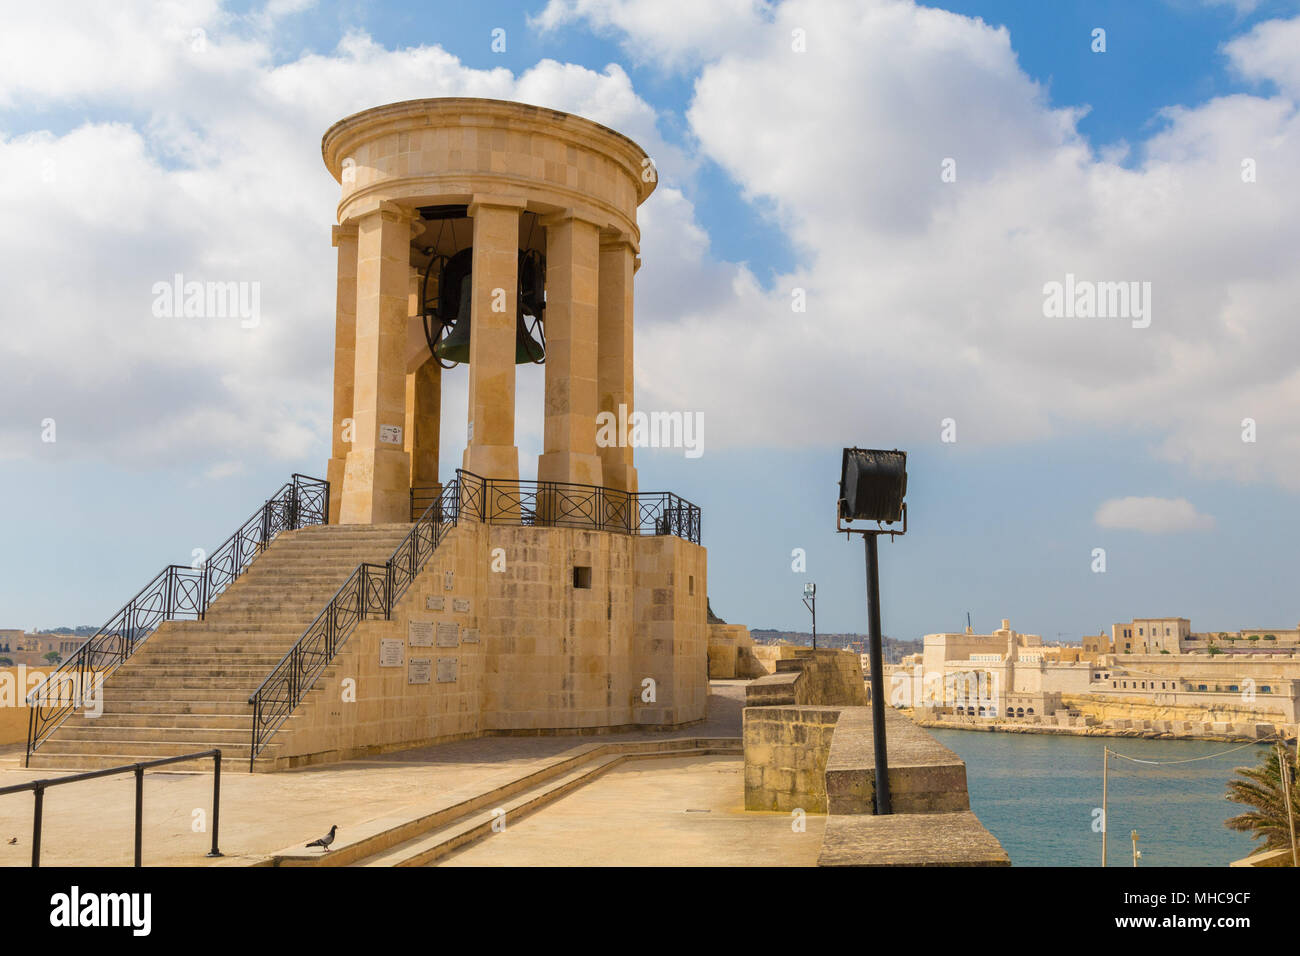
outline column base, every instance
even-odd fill
[[[329,503],[328,524],[339,524],[343,494],[346,457],[330,458],[327,463],[327,481],[329,488]]]
[[[635,494],[638,490],[638,480],[636,468],[632,465],[622,462],[612,462],[607,459],[602,459],[602,468],[603,484],[607,487]]]
[[[598,455],[572,452],[546,452],[539,456],[537,474],[539,481],[555,481],[599,486],[603,484],[602,462]]]
[[[467,471],[484,478],[518,481],[519,476],[519,455],[517,446],[477,444],[471,444],[464,450],[462,467]]]
[[[376,524],[410,522],[410,455],[402,449],[371,449],[359,448],[349,452],[346,460],[339,524]]]

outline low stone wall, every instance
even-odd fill
[[[710,679],[752,679],[766,675],[769,671],[754,653],[754,643],[747,627],[742,625],[722,624],[710,624],[708,630],[708,663]]]
[[[798,809],[813,813],[827,813],[827,797],[825,773],[835,727],[842,709],[837,707],[799,706],[751,707],[743,711],[743,744],[745,759],[745,810],[787,811]]]
[[[928,814],[970,810],[964,761],[893,708],[886,708],[886,746],[891,802],[895,814]],[[876,782],[874,739],[870,707],[851,707],[843,710],[836,727],[826,765],[825,789],[830,814],[874,814]]]
[[[867,704],[867,694],[858,655],[845,651],[804,648],[795,648],[792,656],[776,661],[776,672],[754,680],[746,688],[746,706],[768,706],[786,704],[814,706],[861,706]]]
[[[745,707],[743,718],[745,810],[829,814],[819,865],[1009,865],[1009,859],[997,841],[970,812],[964,762],[893,708],[885,710],[892,815],[875,816],[875,754],[870,707],[790,704]],[[795,680],[767,681],[765,694],[793,691]],[[788,672],[773,677],[798,677],[798,672]]]
[[[799,648],[793,645],[763,645],[755,644],[752,649],[753,658],[756,665],[761,671],[753,676],[758,676],[775,673],[777,661],[794,657],[795,653]]]

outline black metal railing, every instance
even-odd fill
[[[28,695],[29,727],[25,764],[33,752],[92,695],[92,683],[100,681],[122,664],[162,622],[170,620],[202,620],[209,605],[240,575],[280,532],[329,522],[329,483],[296,473],[198,567],[168,565]]]
[[[458,468],[457,474],[461,492],[457,502],[464,517],[491,524],[519,524],[533,526],[578,528],[641,535],[672,535],[699,544],[701,539],[701,512],[699,507],[671,492],[629,492],[598,486],[564,482],[485,478]]]
[[[206,857],[222,857],[219,847],[219,817],[220,809],[221,749],[212,749],[203,751],[48,779],[32,781],[0,788],[0,796],[29,791],[34,795],[34,809],[31,858],[31,867],[39,867],[40,859],[45,791],[51,787],[131,772],[135,773],[134,867],[142,867],[143,803],[143,786],[145,770],[160,766],[209,757],[214,759],[211,831],[211,848]],[[97,821],[87,829],[96,830],[103,821]]]
[[[376,618],[389,619],[395,606],[439,544],[447,524],[455,524],[458,512],[458,482],[450,482],[437,500],[431,502],[384,564],[361,563],[281,661],[249,698],[252,714],[250,772],[258,755],[299,704],[362,620]]]

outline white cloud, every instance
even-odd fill
[[[1129,530],[1155,534],[1212,529],[1215,525],[1214,517],[1200,513],[1186,498],[1173,499],[1154,497],[1125,497],[1105,501],[1097,510],[1093,520],[1099,527],[1115,530]]]
[[[68,17],[31,3],[8,12],[0,50],[0,206],[11,228],[0,232],[0,379],[6,391],[0,456],[34,454],[41,418],[56,417],[61,443],[107,459],[198,461],[205,469],[257,455],[296,460],[321,447],[328,420],[334,261],[328,238],[339,189],[319,162],[319,135],[342,115],[393,100],[449,94],[511,98],[577,112],[631,135],[656,157],[662,183],[641,211],[643,267],[638,274],[637,403],[706,412],[710,446],[937,442],[942,418],[956,417],[963,443],[1024,442],[1081,429],[1146,437],[1155,454],[1203,474],[1300,486],[1300,328],[1291,319],[1300,288],[1292,250],[1300,247],[1300,63],[1299,20],[1263,23],[1224,48],[1235,71],[1279,86],[1278,96],[1231,96],[1163,112],[1164,127],[1126,168],[1119,150],[1097,155],[1075,130],[1082,109],[1051,108],[1043,90],[1021,71],[1007,30],[900,0],[689,3],[553,0],[537,21],[554,29],[581,22],[618,34],[632,55],[699,67],[685,146],[664,139],[658,114],[616,64],[597,71],[545,59],[523,73],[471,69],[438,45],[392,51],[355,32],[332,51],[275,62],[272,14],[234,18],[213,1],[201,5],[155,4],[123,14],[108,4],[85,4]],[[719,163],[797,253],[767,288],[743,263],[721,262],[696,218],[689,178],[703,160]],[[261,326],[152,318],[149,288],[179,272],[191,278],[261,282]],[[1153,324],[1043,318],[1041,286],[1071,273],[1086,279],[1151,281]],[[98,118],[65,132],[14,133],[8,118],[48,110]],[[448,389],[447,420],[463,415],[463,394]],[[1258,443],[1239,440],[1244,416],[1259,422]],[[807,290],[808,312],[791,312],[792,289]],[[940,182],[941,162],[956,159],[957,182]],[[1258,182],[1241,182],[1244,157],[1257,162]],[[790,49],[793,29],[807,31],[807,53]],[[60,56],[50,56],[46,36],[59,36]]]
[[[666,69],[677,68],[711,58],[725,51],[743,47],[755,37],[770,18],[772,5],[761,0],[655,0],[650,4],[641,0],[550,0],[540,14],[529,18],[529,25],[549,32],[567,24],[583,22],[597,32],[622,36],[621,48],[635,63],[655,63]]]
[[[0,317],[5,333],[0,348],[5,414],[0,421],[0,459],[40,454],[41,420],[56,419],[60,454],[150,466],[193,462],[212,479],[232,474],[230,462],[255,458],[290,461],[321,453],[328,435],[335,257],[328,238],[339,191],[320,159],[319,137],[338,118],[373,105],[416,97],[462,95],[515,99],[579,113],[637,138],[656,156],[661,172],[689,174],[692,159],[658,135],[655,111],[637,96],[626,73],[615,64],[600,72],[546,59],[516,77],[505,69],[474,70],[437,46],[388,51],[363,34],[348,34],[328,56],[311,54],[273,65],[266,12],[241,20],[208,6],[152,5],[127,17],[108,4],[89,4],[57,24],[39,4],[10,12],[0,42],[0,111],[41,111],[76,104],[76,114],[97,117],[66,132],[0,133],[0,209],[9,228],[0,233]],[[162,319],[152,316],[153,285],[179,275],[198,281],[259,283],[262,315],[257,328],[241,328],[238,320]],[[448,443],[463,435],[463,396],[446,400]],[[52,58],[39,39],[55,35],[73,56]],[[530,446],[542,422],[522,419],[521,445]],[[521,404],[531,393],[537,408],[540,384],[521,384]],[[201,49],[189,42],[194,30],[203,30]],[[294,2],[277,4],[280,13],[301,8]]]
[[[870,3],[793,0],[781,5],[764,40],[721,55],[702,69],[688,117],[702,151],[734,177],[746,195],[775,209],[770,228],[783,230],[800,254],[763,290],[732,265],[713,264],[734,282],[732,295],[665,313],[656,306],[662,296],[682,297],[675,274],[647,252],[638,290],[639,364],[657,371],[643,404],[669,407],[685,394],[710,418],[711,446],[933,442],[943,418],[956,417],[962,442],[1022,442],[1082,429],[1149,438],[1154,453],[1203,475],[1300,486],[1300,408],[1295,360],[1300,330],[1291,317],[1300,286],[1291,251],[1300,246],[1300,195],[1290,171],[1300,167],[1300,114],[1292,97],[1231,96],[1165,112],[1163,130],[1146,144],[1134,168],[1095,153],[1076,131],[1080,110],[1050,108],[1042,89],[1020,71],[1008,32],[957,15],[891,0]],[[1151,282],[1154,307],[1151,328],[1134,330],[1126,320],[1044,319],[1042,286],[1069,273],[1090,280]],[[1240,67],[1285,80],[1287,64],[1300,62],[1300,47],[1269,42],[1266,52],[1234,47]],[[1268,440],[1243,444],[1239,421],[1248,416],[1269,424]],[[785,39],[795,23],[808,30],[808,53],[793,53]],[[791,313],[791,289],[807,289],[808,313]],[[1240,164],[1248,156],[1258,164],[1258,182],[1243,183]],[[956,160],[957,182],[940,181],[944,158]],[[719,355],[737,367],[736,375],[716,375]]]

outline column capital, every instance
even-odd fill
[[[631,235],[625,232],[612,230],[608,232],[602,232],[599,243],[601,252],[620,250],[626,248],[635,257],[639,255],[639,244]]]
[[[356,241],[359,232],[358,227],[354,222],[349,222],[342,224],[333,226],[331,232],[331,245],[336,248],[346,241]]]
[[[527,203],[522,198],[489,194],[474,194],[472,200],[467,206],[467,215],[473,218],[479,208],[513,209],[520,213],[525,210]]]
[[[538,222],[544,227],[563,224],[572,221],[582,222],[603,230],[608,224],[608,217],[602,215],[595,211],[582,207],[571,207],[540,216]]]

